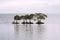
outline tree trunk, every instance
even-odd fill
[[[26,21],[27,23],[27,18]]]
[[[24,18],[23,21],[24,22],[25,22]]]
[[[18,20],[15,21],[18,22]]]
[[[31,22],[31,20],[28,21]]]
[[[41,22],[41,19],[39,19],[37,20]]]
[[[33,21],[32,23],[30,19],[29,21],[29,24],[33,24]]]
[[[13,24],[19,24],[18,21],[19,20],[14,20]]]

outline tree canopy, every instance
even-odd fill
[[[31,18],[32,20],[35,16],[38,20],[39,18],[41,22],[42,19],[46,20],[44,19],[47,18],[47,15],[42,13],[36,13],[34,14],[28,14],[19,16],[19,15],[14,16],[14,20],[19,20],[23,19],[27,21],[27,19],[31,21]]]

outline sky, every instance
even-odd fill
[[[37,13],[41,12],[42,13],[55,14],[59,14],[60,12],[60,0],[0,0],[0,14],[4,13],[2,14],[9,13]]]

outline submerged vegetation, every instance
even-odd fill
[[[36,24],[45,24],[40,20],[45,20],[46,17],[47,19],[47,15],[45,14],[40,13],[36,13],[34,14],[28,14],[19,16],[19,15],[14,16],[14,20],[13,24],[19,24],[18,20],[23,20],[22,24],[32,24],[34,23],[30,21],[34,18],[36,18],[37,21]]]

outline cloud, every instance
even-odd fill
[[[45,4],[46,6],[46,2],[42,1],[5,1],[1,3],[0,4],[0,9],[1,9],[0,13],[3,11],[9,13],[10,12],[11,13],[15,12],[13,13],[21,12],[19,13],[24,12],[22,13],[26,12],[24,13],[29,12],[37,12],[39,10],[40,12],[40,9],[44,7]]]
[[[48,3],[48,5],[52,5],[50,6],[55,5],[60,5],[60,0],[49,0]]]
[[[0,3],[0,7],[28,7],[34,6],[37,5],[35,6],[40,5],[43,7],[44,4],[45,6],[46,2],[42,1],[5,1],[7,2]]]
[[[7,1],[7,0],[3,0],[0,2],[0,13],[3,13],[4,10],[4,13],[20,13],[23,12],[23,13],[27,13],[27,12],[52,12],[53,11],[54,12],[54,9],[57,9],[58,10],[57,8],[59,7],[56,7],[56,6],[59,6],[60,5],[60,0],[9,0]],[[54,8],[55,7],[55,8]],[[53,9],[53,10],[52,9]],[[52,10],[52,11],[51,10]]]

